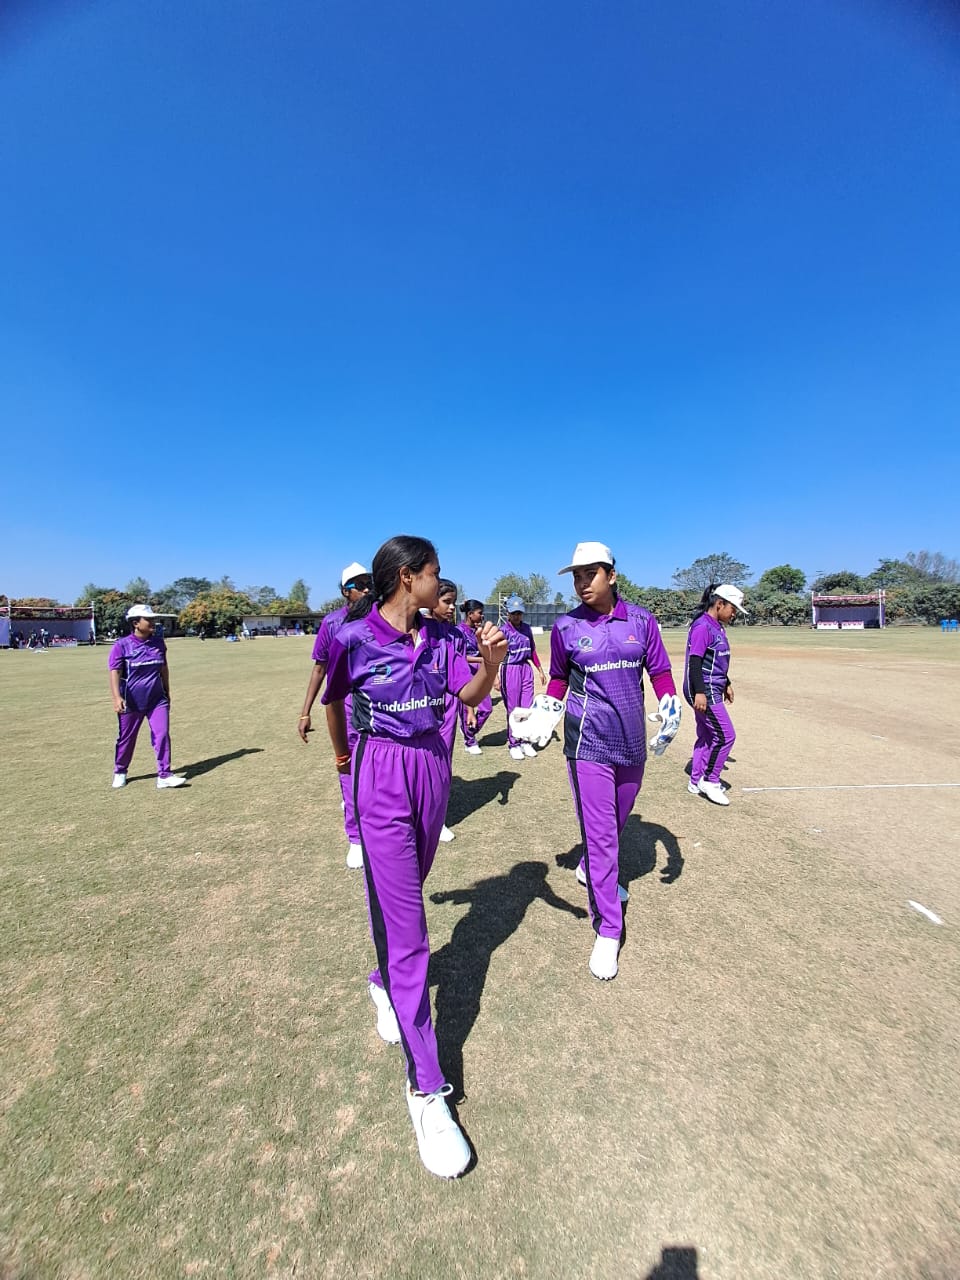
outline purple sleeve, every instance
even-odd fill
[[[312,656],[314,662],[327,664],[329,660],[331,642],[330,629],[325,617],[321,622],[314,644]]]
[[[118,640],[112,645],[108,659],[108,670],[119,670],[123,665],[124,657],[122,641]]]
[[[559,680],[567,684],[569,677],[569,660],[567,649],[562,630],[556,623],[551,631],[550,654],[550,673],[551,680]]]
[[[688,654],[697,656],[704,657],[709,644],[709,637],[707,627],[701,623],[699,618],[691,626],[688,639]]]
[[[647,626],[647,644],[644,662],[648,673],[652,677],[671,672],[671,664],[663,642],[659,626],[653,615],[648,615]]]
[[[333,702],[343,701],[351,692],[352,683],[349,666],[349,653],[336,637],[330,644],[327,662],[326,677],[326,686],[321,697],[321,704],[327,705]]]
[[[476,672],[472,671],[463,654],[459,652],[451,640],[448,649],[447,686],[450,693],[457,694],[472,680]]]
[[[650,677],[654,692],[658,700],[662,699],[664,695],[676,695],[676,687],[673,679],[672,672],[669,670]]]

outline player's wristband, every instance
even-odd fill
[[[349,763],[351,759],[351,753],[347,753],[343,755],[335,755],[335,762],[337,766],[340,766]]]
[[[304,714],[299,717],[300,720],[309,719],[311,718],[310,714]]]

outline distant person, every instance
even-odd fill
[[[584,856],[576,875],[586,886],[589,908],[596,937],[589,960],[590,973],[602,981],[617,976],[626,890],[618,884],[619,841],[642,784],[647,750],[642,674],[646,671],[660,706],[656,717],[664,723],[649,745],[661,755],[679,728],[680,709],[668,657],[656,619],[648,610],[619,598],[614,557],[609,547],[596,541],[577,544],[570,564],[557,572],[572,573],[575,592],[583,604],[557,619],[551,633],[550,683],[546,695],[517,714],[518,730],[546,742],[563,714],[564,718],[564,750],[575,808],[583,836]]]
[[[88,637],[88,644],[94,647],[96,640],[95,633],[93,629],[90,629]]]
[[[482,662],[477,636],[482,629],[484,621],[484,607],[481,601],[471,598],[459,605],[463,618],[458,628],[464,637],[465,654],[472,671],[478,671]],[[492,699],[488,696],[475,707],[460,703],[460,722],[467,754],[479,755],[483,752],[477,740],[477,736],[492,712]]]
[[[187,779],[171,772],[171,750],[169,729],[170,687],[165,641],[155,636],[154,611],[147,605],[134,605],[126,612],[133,628],[131,634],[115,642],[110,651],[108,662],[111,692],[119,726],[115,757],[114,789],[124,787],[142,721],[147,719],[158,766],[157,789],[182,787]]]
[[[437,550],[424,538],[399,536],[384,542],[373,559],[373,591],[359,599],[331,643],[324,701],[337,771],[350,776],[364,855],[365,886],[377,967],[369,977],[369,991],[377,1012],[377,1032],[386,1042],[402,1044],[407,1069],[406,1100],[424,1166],[437,1177],[454,1178],[464,1172],[471,1159],[470,1147],[446,1104],[451,1088],[441,1068],[431,1012],[428,971],[430,951],[422,889],[435,857],[451,784],[450,754],[440,734],[449,693],[474,706],[487,695],[507,648],[501,631],[487,623],[479,638],[484,666],[474,675],[451,637],[420,610],[433,611],[439,602]],[[352,695],[352,720],[357,736],[355,748],[349,747],[344,699]]]
[[[726,806],[730,803],[721,781],[721,773],[735,741],[736,735],[726,704],[733,705],[734,693],[729,677],[730,648],[725,629],[737,613],[746,614],[743,604],[744,592],[733,584],[711,584],[704,591],[700,604],[700,610],[690,625],[686,647],[683,691],[686,701],[693,707],[697,731],[688,786],[689,793],[703,795],[714,804]]]
[[[532,743],[518,739],[510,725],[510,712],[516,708],[530,705],[533,700],[533,668],[537,670],[542,688],[546,686],[547,680],[542,668],[531,629],[524,621],[525,604],[518,595],[511,595],[504,604],[508,620],[501,626],[509,648],[495,687],[501,693],[507,718],[507,742],[510,757],[516,760],[536,756],[536,750]]]
[[[353,562],[342,569],[340,581],[340,592],[345,602],[343,606],[326,615],[319,626],[312,651],[313,665],[298,724],[298,733],[304,743],[308,743],[308,734],[312,728],[312,707],[322,687],[326,673],[331,642],[345,621],[350,607],[371,590],[374,581],[368,570],[358,562]],[[340,776],[345,833],[349,842],[345,865],[351,869],[360,869],[363,865],[363,853],[356,821],[349,776]],[[351,722],[349,699],[347,709],[347,728],[351,752],[356,744],[356,735]]]
[[[452,580],[441,577],[438,581],[439,604],[428,613],[440,626],[446,636],[452,640],[458,652],[466,658],[466,640],[456,624],[457,586]],[[452,759],[460,708],[465,706],[453,693],[448,692],[441,731],[441,736]],[[454,840],[455,834],[444,822],[439,837],[440,843],[448,843]],[[471,670],[474,674],[478,667],[471,665]]]

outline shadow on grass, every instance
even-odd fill
[[[699,1280],[697,1248],[685,1246],[664,1246],[661,1251],[661,1260],[647,1275],[643,1280]]]
[[[547,882],[548,865],[538,861],[516,863],[506,874],[489,877],[468,888],[430,894],[433,903],[468,904],[470,909],[455,925],[449,942],[430,957],[429,982],[436,987],[436,1033],[440,1057],[447,1080],[453,1086],[455,1098],[463,1098],[463,1047],[477,1019],[492,955],[519,927],[531,903],[539,897],[550,906],[582,919],[587,916],[586,910],[557,896]]]
[[[201,760],[174,770],[174,772],[182,774],[189,780],[209,772],[224,764],[247,755],[263,752],[264,748],[242,748],[230,753]],[[128,781],[137,781],[154,777],[154,772],[128,779]]]
[[[501,771],[494,775],[466,780],[455,776],[452,781],[447,811],[447,826],[453,826],[475,812],[496,800],[502,807],[507,804],[511,788],[521,775],[514,771]]]
[[[676,881],[682,873],[684,861],[678,840],[670,830],[658,824],[644,822],[634,813],[628,819],[620,839],[620,881],[626,888],[633,881],[651,873],[656,869],[658,845],[663,847],[666,859],[661,869],[660,878],[662,883],[670,884]],[[556,864],[571,870],[576,868],[583,854],[583,845],[580,841],[568,853],[556,855]]]
[[[507,733],[505,728],[496,732],[484,734],[485,736],[477,739],[478,743],[484,748],[505,747],[507,742]]]

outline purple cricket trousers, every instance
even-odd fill
[[[468,726],[467,717],[469,708],[458,699],[459,707],[459,718],[465,746],[472,746],[477,744],[477,736],[492,712],[492,699],[488,696],[475,708],[476,720],[476,726],[473,730]]]
[[[115,773],[126,773],[132,761],[138,733],[145,717],[148,722],[152,744],[157,760],[159,778],[169,776],[171,769],[171,749],[169,727],[169,715],[170,705],[168,701],[161,701],[145,712],[133,710],[118,714],[118,735],[115,754]]]
[[[521,746],[521,740],[515,737],[510,729],[509,718],[510,712],[516,707],[533,705],[533,675],[529,662],[521,664],[504,664],[501,668],[501,689],[507,720],[507,747]]]
[[[735,742],[736,734],[725,703],[719,702],[708,707],[706,712],[695,711],[696,737],[692,760],[691,781],[696,784],[702,780],[719,783],[724,765]]]
[[[585,851],[582,865],[586,872],[588,901],[594,930],[600,936],[620,939],[623,927],[622,907],[618,895],[619,840],[640,789],[644,766],[617,766],[567,759],[568,771],[576,810],[582,833]]]
[[[398,1021],[410,1085],[415,1091],[434,1092],[444,1085],[431,1014],[428,977],[430,951],[422,889],[434,859],[448,801],[451,778],[450,754],[439,733],[406,741],[362,735],[352,761],[355,805],[364,859],[364,870],[370,926],[378,963],[369,980],[386,989]]]
[[[351,774],[340,774],[339,778],[344,808],[344,830],[350,844],[360,844],[360,837],[355,813],[352,778]],[[349,751],[352,757],[356,750],[359,738],[359,734],[354,730],[348,717],[347,724],[347,739]]]

